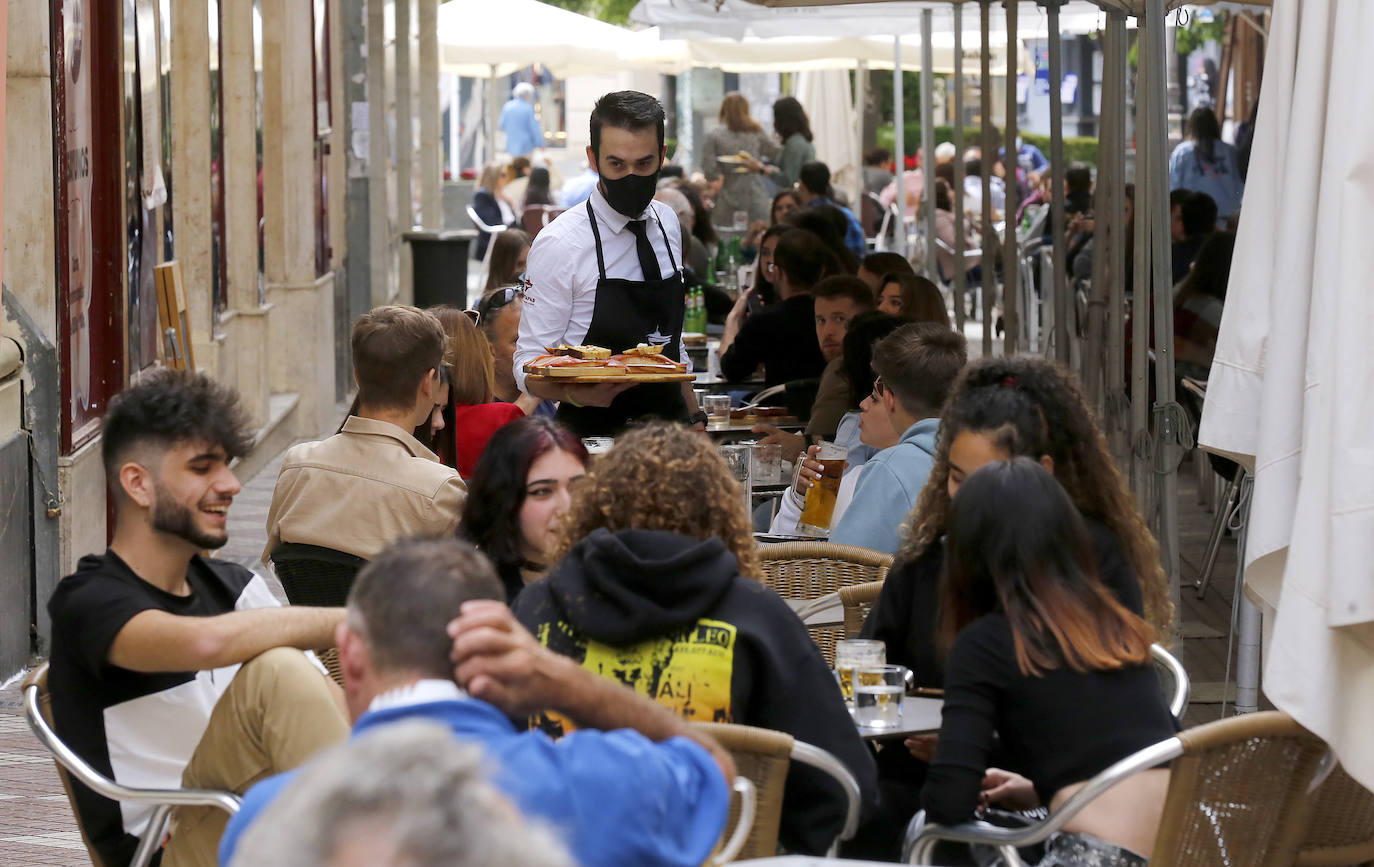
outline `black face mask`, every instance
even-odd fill
[[[640,175],[632,173],[617,179],[602,178],[605,196],[609,204],[619,213],[632,219],[637,219],[652,200],[656,192],[660,170],[656,170],[652,175]]]

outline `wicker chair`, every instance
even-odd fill
[[[105,863],[93,845],[78,811],[73,792],[72,776],[98,794],[115,801],[152,805],[154,810],[130,863],[130,867],[146,867],[158,851],[165,835],[171,810],[175,806],[215,806],[233,815],[239,810],[240,798],[228,792],[186,789],[149,789],[124,786],[101,774],[63,742],[53,729],[50,695],[47,688],[48,665],[44,663],[32,671],[22,685],[26,717],[36,737],[53,756],[62,785],[75,816],[79,832],[94,867],[105,867]]]
[[[1360,785],[1338,765],[1314,793],[1309,823],[1295,863],[1301,867],[1341,867],[1374,863],[1374,794]]]
[[[760,547],[760,558],[764,582],[784,598],[795,602],[815,600],[849,586],[883,581],[894,559],[890,555],[864,548],[825,542],[789,542]],[[808,627],[827,664],[833,665],[835,642],[848,636],[847,624]]]
[[[271,554],[272,563],[289,601],[294,605],[325,606],[343,606],[356,575],[367,561],[359,557],[324,547],[295,543],[281,543]]]
[[[831,775],[844,788],[848,801],[845,825],[829,849],[832,858],[841,842],[852,837],[858,825],[861,795],[858,784],[847,768],[829,752],[797,740],[787,733],[748,726],[722,723],[695,723],[732,754],[738,773],[754,783],[755,807],[752,829],[737,853],[741,859],[770,858],[777,854],[784,785],[791,761],[813,766]],[[739,820],[739,799],[733,799],[726,829],[735,827]]]
[[[1015,849],[1039,843],[1058,830],[1097,796],[1129,776],[1172,760],[1168,792],[1150,864],[1154,867],[1236,865],[1271,867],[1293,864],[1303,838],[1312,799],[1310,793],[1330,769],[1331,755],[1325,744],[1282,712],[1266,712],[1228,718],[1190,729],[1125,758],[1098,774],[1040,823],[1024,829],[1003,829],[978,821],[952,827],[926,824],[909,844],[908,863],[927,863],[935,843],[942,839],[997,847],[1010,867],[1023,865]]]
[[[868,616],[871,612],[881,592],[884,582],[880,580],[841,588],[837,593],[843,606],[844,622],[844,638],[852,638],[858,636]]]

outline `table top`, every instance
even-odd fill
[[[901,720],[897,726],[893,727],[876,728],[867,726],[856,726],[862,738],[866,740],[874,740],[903,737],[919,734],[937,733],[941,725],[943,699],[929,697],[907,696],[902,700]]]
[[[805,430],[805,424],[800,422],[791,422],[777,423],[771,419],[763,418],[747,424],[743,423],[732,423],[724,425],[707,424],[706,429],[707,434],[724,434],[753,433],[753,427],[762,423],[773,424],[780,429],[786,431],[801,431]]]

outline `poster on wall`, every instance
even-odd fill
[[[84,0],[67,0],[63,8],[65,110],[64,114],[65,156],[64,184],[66,205],[67,271],[66,327],[70,349],[68,361],[70,374],[69,414],[74,420],[88,417],[91,406],[91,282],[93,242],[90,208],[92,196],[91,149],[91,105],[90,44],[88,40],[88,3]]]

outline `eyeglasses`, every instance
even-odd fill
[[[881,376],[875,377],[875,380],[871,397],[876,402],[881,402],[882,398],[886,391],[886,387],[883,382]]]

